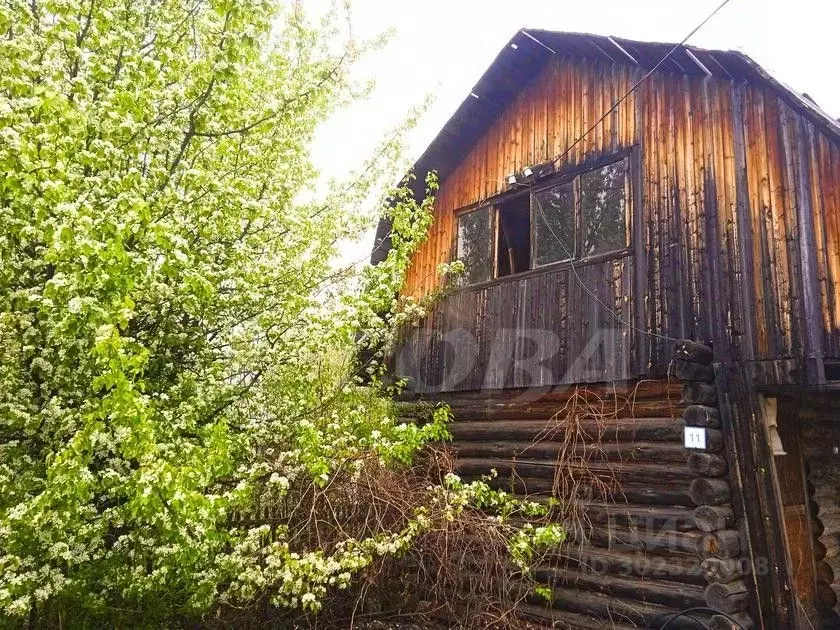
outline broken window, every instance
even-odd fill
[[[527,196],[521,196],[509,202],[497,206],[498,222],[499,222],[497,256],[497,278],[526,271],[531,268],[530,261],[530,213],[529,200]]]
[[[458,215],[456,255],[465,264],[466,272],[459,280],[460,285],[465,286],[519,273],[552,263],[581,260],[626,249],[629,243],[629,214],[627,209],[628,157],[585,172],[554,185],[545,186],[530,193],[524,192],[494,206],[488,206]]]

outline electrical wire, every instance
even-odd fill
[[[599,305],[622,326],[639,333],[667,341],[672,341],[677,342],[681,340],[679,339],[642,329],[635,326],[621,317],[614,309],[601,300],[599,296],[587,286],[581,277],[576,267],[572,256],[565,244],[557,235],[552,228],[546,217],[540,201],[536,194],[532,192],[531,197],[536,204],[540,217],[550,233],[561,246],[568,259],[569,266],[578,283],[584,291],[592,297],[595,302]]]
[[[553,158],[551,162],[555,164],[566,155],[593,131],[622,103],[645,81],[651,76],[680,48],[721,10],[732,0],[723,0],[713,11],[678,43],[673,46],[653,68],[652,68],[642,77],[619,99],[588,129],[580,136],[562,153]]]
[[[689,616],[689,613],[695,612],[710,613],[714,615],[719,615],[724,617],[735,625],[739,629],[744,630],[744,626],[730,615],[716,609],[708,607],[691,607],[665,616],[670,617],[658,630],[665,630],[677,619],[684,616]]]
[[[688,33],[680,42],[676,44],[664,55],[661,60],[643,76],[620,98],[590,127],[581,135],[562,153],[550,161],[555,164],[570,152],[591,133],[622,103],[632,94],[669,59],[674,52],[680,48],[721,10],[732,0],[723,0],[708,16]],[[625,320],[606,304],[585,284],[580,276],[574,263],[573,257],[566,247],[564,242],[559,238],[550,226],[538,197],[533,192],[533,183],[526,186],[531,189],[531,198],[535,201],[540,217],[550,233],[561,246],[568,258],[569,265],[577,281],[583,289],[587,293],[621,325],[640,334],[670,342],[681,341],[676,338],[642,329],[635,326]]]

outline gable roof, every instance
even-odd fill
[[[509,40],[412,168],[417,177],[411,186],[417,200],[423,198],[425,177],[429,171],[436,170],[441,182],[452,172],[492,124],[555,55],[627,64],[648,72],[674,49],[658,70],[687,75],[710,76],[765,85],[824,132],[840,143],[840,124],[812,101],[774,78],[747,55],[737,51],[708,50],[691,46],[640,41],[597,35],[522,28]],[[377,229],[370,261],[374,264],[385,258],[390,247],[388,222],[381,220]]]

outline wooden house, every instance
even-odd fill
[[[840,135],[840,126],[810,99],[781,84],[744,54],[581,34],[520,29],[502,50],[416,164],[418,198],[426,171],[439,173],[434,225],[413,260],[402,294],[416,298],[437,295],[424,321],[405,330],[393,356],[395,374],[408,379],[407,398],[446,402],[452,407],[457,467],[469,479],[496,468],[498,484],[535,496],[557,493],[558,476],[588,468],[583,487],[608,477],[608,492],[589,492],[582,500],[584,519],[560,562],[539,574],[554,589],[551,604],[524,606],[525,613],[556,627],[661,627],[666,614],[704,606],[726,614],[693,613],[718,627],[788,628],[837,628],[840,586]],[[448,281],[436,272],[439,263],[464,260],[467,272]],[[381,222],[372,261],[387,255],[389,225]],[[574,457],[559,463],[557,452],[571,444]],[[698,627],[684,615],[669,627]]]

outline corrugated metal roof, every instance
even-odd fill
[[[412,185],[418,200],[424,193],[424,182],[427,171],[436,170],[442,182],[450,174],[497,118],[554,55],[612,62],[637,66],[643,71],[653,69],[676,45],[672,43],[645,42],[599,35],[531,29],[520,29],[505,45],[452,116],[413,166],[417,178]],[[766,85],[820,128],[840,141],[840,124],[810,100],[777,80],[745,54],[737,51],[709,50],[680,44],[660,67],[658,71],[722,78]],[[380,222],[371,259],[374,264],[384,257],[391,245],[387,242],[388,226]]]

